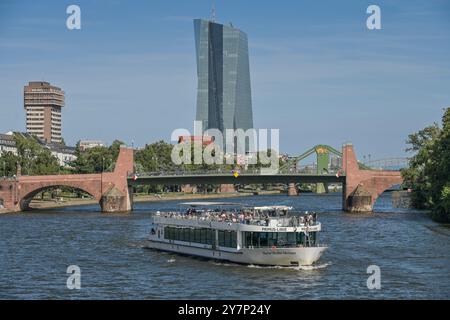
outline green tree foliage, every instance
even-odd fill
[[[418,132],[408,136],[407,143],[409,146],[406,151],[410,151],[415,152],[415,155],[410,159],[409,168],[402,171],[405,186],[414,190],[412,197],[413,205],[418,208],[424,209],[432,207],[431,196],[431,184],[428,172],[430,167],[425,165],[431,161],[431,155],[433,150],[433,146],[437,140],[441,130],[436,123],[431,126],[426,127]]]
[[[50,150],[44,147],[34,138],[28,138],[16,133],[15,139],[17,150],[17,161],[21,167],[22,175],[41,175],[58,174],[60,171],[60,167],[57,158],[52,155]]]
[[[168,171],[174,170],[175,166],[172,162],[171,157],[172,145],[165,142],[162,140],[151,144],[147,144],[144,148],[136,152],[135,157],[135,161],[138,171],[143,172]]]
[[[63,171],[59,165],[57,158],[52,155],[50,150],[41,145],[35,138],[29,138],[17,133],[14,137],[17,149],[17,155],[10,152],[4,152],[0,158],[0,176],[12,176],[16,174],[18,165],[20,165],[22,175],[40,175],[57,174]]]
[[[0,177],[4,177],[2,176],[9,177],[15,175],[17,170],[18,157],[14,154],[13,153],[8,151],[9,152],[4,152],[0,157]]]
[[[431,197],[433,205],[433,209],[432,214],[435,219],[441,221],[450,221],[450,108],[447,108],[442,119],[442,129],[436,143],[434,144],[431,159],[431,163],[429,171],[431,188]]]
[[[81,174],[86,173],[94,173],[109,172],[113,171],[119,152],[120,146],[124,143],[116,139],[109,147],[101,146],[94,147],[83,151],[80,148],[79,143],[77,143],[76,148],[75,154],[77,158],[70,163],[73,172]]]
[[[151,144],[146,144],[144,148],[139,150],[135,153],[135,166],[136,172],[141,173],[157,172],[166,171],[173,171],[179,169],[171,160],[171,154],[173,145],[167,143],[162,140]],[[160,185],[153,185],[151,186],[141,186],[137,187],[137,192],[154,193],[160,193],[164,191],[164,186]]]
[[[415,152],[415,155],[411,158],[409,168],[402,171],[406,186],[412,189],[412,197],[413,205],[418,208],[430,209],[433,218],[439,221],[450,221],[450,108],[447,108],[444,114],[442,122],[442,128],[435,124],[408,136],[407,143],[411,146],[406,150]]]

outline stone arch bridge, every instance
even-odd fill
[[[252,183],[284,183],[292,185],[296,183],[341,183],[343,187],[343,209],[352,212],[368,212],[372,211],[374,203],[381,193],[392,186],[402,183],[402,178],[399,171],[372,170],[361,167],[357,160],[352,144],[345,144],[342,148],[342,167],[338,174],[322,173],[313,174],[297,173],[280,173],[272,175],[263,175],[259,173],[242,173],[236,179],[231,173],[223,174],[196,174],[192,173],[147,175],[139,175],[137,179],[133,178],[134,166],[133,148],[121,147],[114,171],[106,173],[93,174],[31,176],[19,176],[14,179],[0,180],[0,199],[7,211],[21,211],[27,209],[32,198],[39,192],[48,188],[59,186],[67,186],[82,190],[93,196],[100,204],[103,212],[127,212],[133,210],[132,187],[137,185],[176,184],[221,184],[226,185]]]
[[[11,211],[20,211],[28,209],[30,201],[40,192],[46,189],[63,186],[72,187],[86,192],[98,201],[101,206],[103,212],[126,212],[132,210],[132,196],[128,185],[127,178],[133,171],[133,149],[121,147],[114,171],[96,174],[80,174],[58,175],[32,176],[19,176],[14,179],[0,180],[0,197],[3,201],[3,206]]]

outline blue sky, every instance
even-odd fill
[[[360,157],[371,153],[371,159],[404,156],[406,135],[441,119],[442,108],[450,105],[450,5],[448,1],[270,1],[216,0],[217,21],[230,23],[248,33],[249,43],[254,123],[256,128],[279,128],[281,151],[296,155],[316,144],[323,143],[339,148],[343,142],[352,141]],[[46,80],[66,91],[66,106],[63,111],[63,135],[67,143],[73,144],[81,138],[100,139],[109,142],[116,138],[137,146],[160,139],[168,141],[174,128],[192,129],[196,102],[196,74],[194,36],[192,18],[210,18],[212,0],[70,1],[34,1],[0,0],[0,132],[24,130],[23,87],[30,80]],[[74,3],[81,7],[82,30],[66,29],[66,7]],[[367,8],[372,3],[381,7],[382,31],[366,29]]]

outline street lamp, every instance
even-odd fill
[[[100,180],[101,180],[100,182],[101,196],[103,199],[103,177],[104,165],[105,159],[106,158],[102,157],[102,168]],[[101,201],[103,201],[102,199]]]

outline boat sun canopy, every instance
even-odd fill
[[[177,205],[184,206],[198,207],[205,206],[203,207],[212,206],[243,206],[243,204],[239,203],[218,202],[217,202],[183,202],[185,203],[180,203]]]
[[[291,210],[294,208],[290,206],[286,206],[280,205],[278,206],[261,206],[251,207],[252,209],[257,210],[263,211],[276,210],[276,211],[281,210]]]

